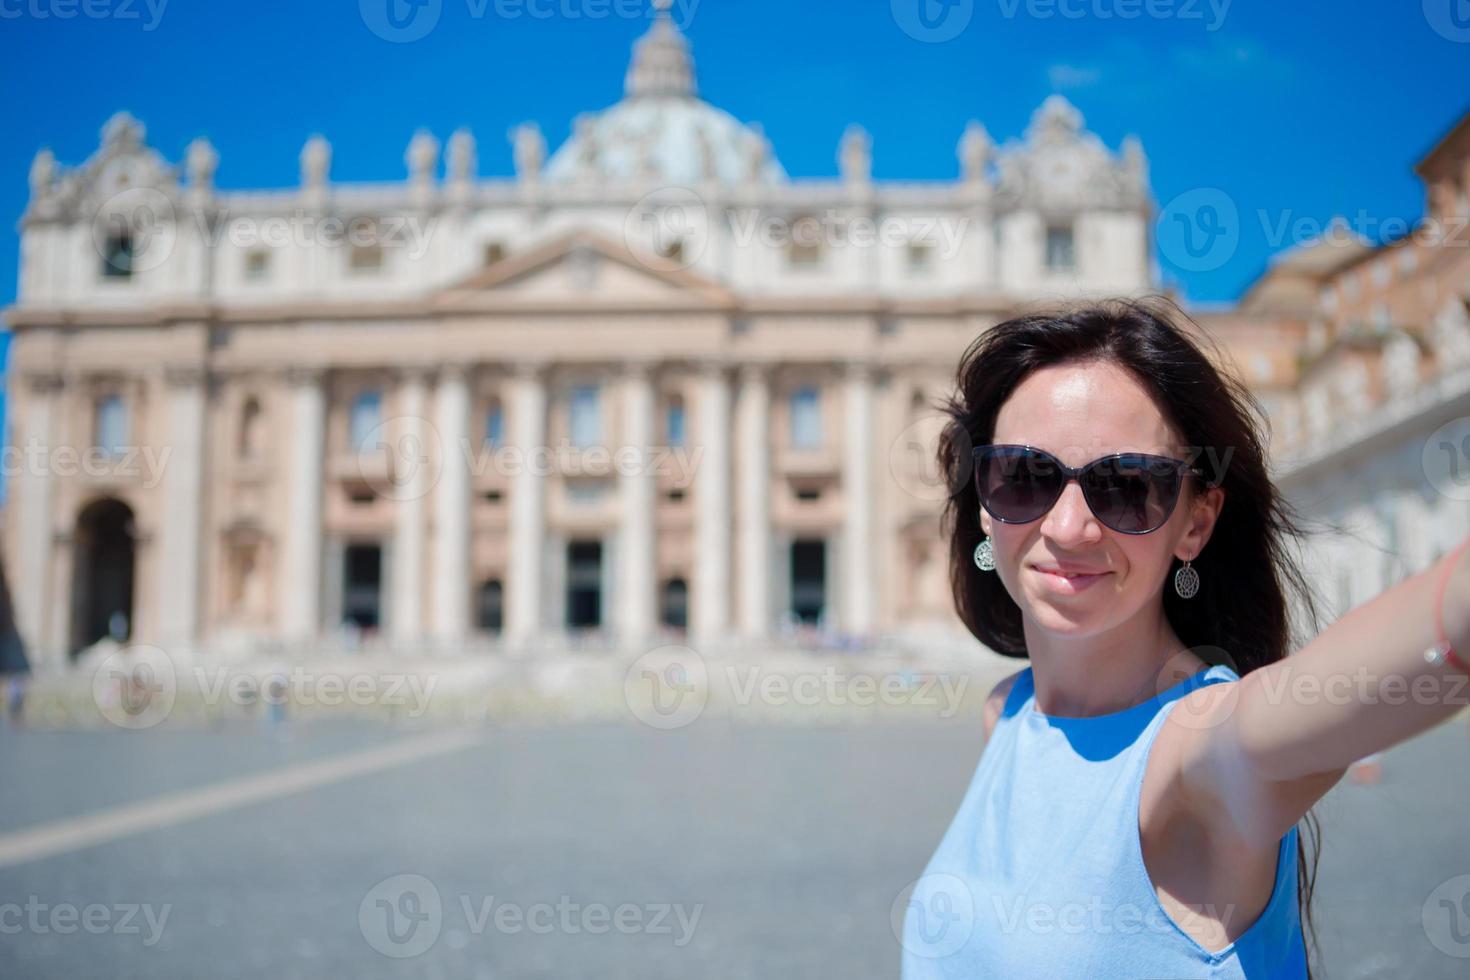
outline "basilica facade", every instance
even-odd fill
[[[763,134],[701,98],[689,42],[664,14],[635,46],[619,102],[578,118],[566,143],[550,152],[535,124],[513,131],[514,178],[478,177],[473,134],[416,135],[406,150],[407,179],[370,185],[333,182],[331,144],[315,136],[301,149],[298,187],[230,192],[216,188],[217,151],[198,139],[176,164],[149,146],[143,124],[122,113],[110,120],[91,159],[66,167],[42,150],[32,169],[11,354],[6,564],[18,626],[33,664],[61,667],[101,637],[200,651],[309,649],[350,637],[395,651],[547,648],[565,644],[760,643],[805,626],[859,638],[952,623],[933,445],[958,356],[978,333],[1029,304],[1153,291],[1153,204],[1140,142],[1107,148],[1061,96],[1042,103],[1022,136],[996,145],[979,122],[957,127],[957,178],[943,181],[874,181],[868,135],[852,126],[839,143],[837,179],[792,178]],[[1370,416],[1373,401],[1460,367],[1433,337],[1463,343],[1463,264],[1432,313],[1448,325],[1374,360],[1321,310],[1332,263],[1317,262],[1306,285],[1283,265],[1238,309],[1204,316],[1280,422],[1285,454],[1348,403]],[[1348,369],[1368,394],[1335,380]]]

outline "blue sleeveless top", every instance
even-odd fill
[[[1036,711],[1032,667],[1018,674],[956,815],[907,900],[901,930],[903,980],[1040,977],[1133,980],[1143,977],[1284,980],[1306,977],[1306,952],[1298,912],[1296,826],[1280,840],[1273,891],[1266,907],[1245,932],[1222,950],[1208,951],[1181,928],[1162,906],[1144,865],[1138,826],[1140,793],[1148,750],[1175,702],[1200,685],[1240,680],[1228,665],[1213,665],[1142,703],[1119,712],[1084,718],[1049,717]]]

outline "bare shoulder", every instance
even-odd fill
[[[984,721],[985,733],[987,740],[991,737],[993,730],[1003,711],[1006,700],[1017,678],[1027,668],[1022,668],[998,682],[987,697],[984,708]]]
[[[1288,782],[1263,782],[1245,767],[1239,753],[1232,750],[1240,686],[1239,681],[1203,685],[1180,699],[1160,733],[1149,763],[1148,788],[1171,795],[1187,814],[1211,834],[1239,838],[1268,852],[1286,831],[1345,774],[1346,769],[1335,769]]]

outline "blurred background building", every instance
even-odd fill
[[[1027,304],[1154,290],[1154,206],[1140,142],[1106,148],[1064,97],[1047,98],[1021,139],[996,147],[979,122],[962,129],[955,181],[874,181],[868,136],[855,126],[841,140],[839,180],[790,179],[762,133],[699,98],[694,61],[681,31],[664,15],[634,47],[621,102],[577,119],[571,139],[551,154],[534,124],[513,131],[515,179],[478,178],[474,136],[459,130],[442,147],[426,132],[408,146],[406,181],[347,185],[331,180],[331,144],[317,136],[303,148],[298,188],[220,192],[214,148],[198,139],[177,164],[150,148],[140,121],[115,115],[91,159],[70,168],[42,151],[32,169],[10,360],[10,437],[24,463],[10,484],[4,542],[18,624],[33,663],[58,666],[103,636],[206,651],[322,645],[346,624],[389,650],[638,645],[684,634],[700,644],[767,640],[805,624],[860,638],[953,625],[932,444],[958,355],[977,334]],[[1395,578],[1393,549],[1422,562],[1470,531],[1466,501],[1435,490],[1456,462],[1419,460],[1429,432],[1470,409],[1470,272],[1462,239],[1418,235],[1376,248],[1340,235],[1284,253],[1237,307],[1199,313],[1270,412],[1281,478],[1291,495],[1368,529],[1358,544],[1325,543],[1337,602],[1361,602]],[[1421,163],[1433,221],[1467,214],[1470,132],[1463,121]]]

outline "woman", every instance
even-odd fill
[[[903,977],[1288,978],[1309,976],[1304,933],[1313,881],[1296,826],[1354,761],[1425,731],[1466,705],[1470,634],[1470,542],[1341,619],[1293,654],[1287,587],[1300,595],[1313,632],[1317,622],[1311,589],[1287,549],[1303,537],[1302,524],[1272,485],[1249,390],[1213,366],[1183,313],[1167,302],[1114,302],[1004,322],[980,336],[963,356],[940,458],[952,491],[944,523],[951,536],[951,581],[958,612],[971,633],[994,651],[1030,662],[992,690],[985,710],[986,747],[958,812],[906,903],[902,934]]]

